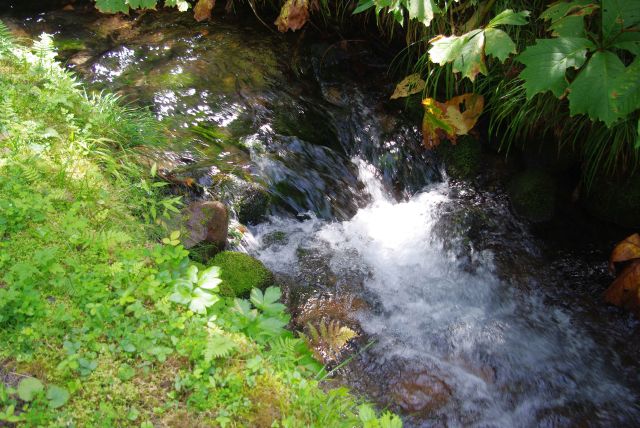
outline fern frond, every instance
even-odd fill
[[[205,362],[210,363],[213,359],[226,357],[229,356],[236,347],[236,344],[232,340],[227,337],[220,334],[213,334],[208,340],[204,352],[204,356]]]
[[[336,360],[344,348],[350,340],[358,336],[356,332],[348,327],[340,324],[338,320],[333,320],[328,323],[322,319],[317,327],[310,323],[307,324],[308,336],[301,333],[301,337],[307,342],[308,346],[314,350],[314,355],[320,360],[327,362],[331,360]]]
[[[14,43],[14,38],[11,32],[5,23],[0,19],[0,55],[1,55],[9,51],[13,47]]]
[[[34,55],[38,58],[39,66],[43,67],[51,67],[55,62],[56,52],[52,36],[46,33],[42,33],[39,39],[35,41],[32,48]]]

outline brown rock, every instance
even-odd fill
[[[450,399],[452,392],[450,387],[443,381],[437,377],[427,372],[419,372],[417,373],[408,373],[394,386],[393,391],[394,401],[405,411],[409,413],[431,413],[445,405]]]
[[[182,212],[182,228],[184,233],[181,234],[181,239],[185,248],[191,248],[200,244],[211,244],[214,248],[214,253],[221,251],[225,248],[227,239],[228,231],[229,217],[227,208],[223,203],[216,201],[199,201],[191,204]]]

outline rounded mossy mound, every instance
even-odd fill
[[[456,146],[447,141],[442,143],[438,148],[438,152],[442,157],[447,173],[454,178],[461,179],[466,179],[471,178],[476,175],[480,168],[480,164],[482,156],[482,144],[477,140],[468,136],[464,136],[458,139]]]
[[[587,192],[585,200],[585,205],[590,214],[599,219],[625,227],[633,229],[640,229],[640,173],[628,179],[618,182],[612,180],[600,179],[596,179],[591,189]]]
[[[555,216],[557,192],[555,180],[550,174],[543,170],[531,169],[533,170],[527,170],[515,176],[511,182],[508,189],[512,205],[516,213],[522,217],[534,222],[543,222],[551,220]]]
[[[211,264],[221,268],[221,272],[220,277],[223,281],[220,287],[222,295],[234,297],[235,296],[240,297],[248,295],[253,287],[263,290],[274,283],[273,274],[266,268],[262,262],[244,253],[228,251],[223,251],[215,256]]]

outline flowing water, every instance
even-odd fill
[[[562,238],[541,239],[513,215],[500,184],[489,175],[471,185],[448,180],[432,154],[420,148],[420,133],[384,96],[393,86],[383,78],[389,60],[365,42],[335,43],[295,36],[289,38],[273,35],[248,18],[197,25],[189,17],[163,13],[128,19],[106,17],[80,11],[43,14],[27,19],[11,19],[12,27],[28,36],[44,31],[56,34],[69,65],[96,88],[108,88],[150,105],[157,116],[175,130],[175,145],[166,153],[168,167],[195,177],[213,195],[224,195],[223,183],[251,180],[267,189],[275,201],[267,220],[255,225],[234,245],[257,256],[278,275],[298,329],[308,321],[337,320],[361,334],[347,351],[355,355],[349,364],[335,371],[333,379],[402,414],[407,426],[462,426],[501,427],[558,426],[636,426],[640,424],[639,325],[631,316],[603,305],[600,296],[607,282],[605,254],[588,246],[589,236],[575,245],[561,245]]]

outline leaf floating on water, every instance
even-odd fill
[[[282,6],[280,14],[276,20],[275,24],[280,32],[285,32],[289,30],[295,31],[301,29],[309,19],[309,4],[308,0],[287,0],[285,4]]]
[[[409,96],[418,93],[422,92],[425,86],[425,81],[421,79],[420,73],[416,73],[406,77],[399,83],[397,85],[394,92],[389,99],[395,99]]]
[[[215,0],[199,0],[197,4],[195,5],[194,10],[194,17],[196,21],[200,22],[211,18],[212,9],[214,8],[215,4]]]
[[[468,93],[453,98],[443,103],[438,102],[432,98],[427,98],[422,101],[425,111],[422,124],[423,136],[424,145],[430,150],[438,146],[444,138],[448,139],[455,145],[457,141],[457,136],[466,134],[474,127],[482,112],[484,107],[484,99],[482,95],[472,93]]]
[[[635,259],[640,259],[640,234],[635,233],[616,245],[610,256],[609,265],[610,272],[615,272],[615,263],[623,262]]]

